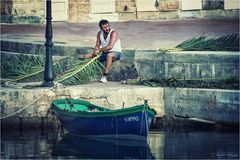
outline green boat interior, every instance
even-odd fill
[[[67,99],[63,99],[55,100],[54,102],[59,109],[68,111],[77,112],[81,111],[90,112],[106,111],[110,111],[110,109],[108,109],[94,105],[86,101],[82,100],[78,100],[66,98]]]
[[[117,109],[113,110],[109,109],[99,106],[93,104],[87,101],[83,100],[66,98],[64,99],[59,99],[53,100],[52,104],[52,108],[55,108],[56,111],[57,109],[59,113],[70,116],[75,116],[90,117],[107,116],[124,115],[132,113],[141,112],[144,110],[145,110],[154,116],[156,115],[156,111],[148,106],[147,101],[143,104],[130,107]]]

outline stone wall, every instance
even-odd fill
[[[204,89],[176,88],[166,88],[156,87],[156,88],[140,86],[132,86],[110,82],[106,84],[99,83],[87,85],[74,86],[63,88],[56,88],[52,90],[40,88],[32,89],[18,89],[4,88],[0,91],[1,117],[5,116],[15,112],[25,107],[29,108],[22,113],[15,115],[21,117],[34,117],[32,116],[42,117],[46,116],[47,110],[50,106],[50,102],[55,98],[66,97],[69,95],[73,98],[84,99],[96,104],[108,107],[113,109],[121,108],[124,102],[124,106],[130,106],[142,103],[144,99],[148,100],[150,105],[156,109],[159,117],[166,115],[170,116],[175,115],[194,117],[223,122],[223,123],[230,122],[238,123],[239,107],[239,96],[240,92],[236,90]],[[110,76],[111,80],[119,80],[131,78],[136,78],[140,77],[146,79],[152,79],[150,78],[160,79],[164,77],[187,78],[239,78],[239,52],[220,52],[198,51],[192,52],[188,51],[163,53],[157,50],[123,50],[122,59],[114,63]],[[33,43],[13,42],[2,41],[1,55],[9,53],[3,51],[19,52],[24,53],[39,54],[40,50],[44,50],[43,44]],[[73,55],[79,52],[84,53],[92,48],[65,47],[57,44],[54,47],[54,55],[60,55],[62,56]]]
[[[138,76],[145,79],[155,79],[170,78],[191,79],[195,79],[214,78],[219,79],[224,78],[222,79],[229,78],[239,78],[239,54],[236,52],[229,52],[197,51],[188,51],[176,52],[162,53],[158,51],[144,50],[136,50],[135,52],[134,63]],[[124,66],[124,59],[120,61]]]
[[[179,4],[178,0],[160,0],[158,8],[160,12],[161,11],[164,12],[175,11],[179,9]]]
[[[61,21],[61,14],[64,14],[62,20],[74,23],[85,22],[89,22],[98,21],[103,18],[108,19],[111,21],[132,20],[157,20],[161,19],[196,18],[239,18],[239,2],[236,0],[214,0],[216,1],[208,0],[199,0],[195,1],[183,0],[157,0],[153,1],[147,0],[113,0],[110,2],[114,2],[115,7],[110,6],[112,11],[111,13],[100,9],[105,4],[96,3],[99,1],[83,0],[61,0],[64,4],[68,11],[63,12],[59,12],[58,7],[64,7],[58,4],[59,1],[52,1],[53,21]],[[31,0],[1,0],[1,22],[8,23],[27,23],[25,24],[34,23],[45,23],[45,15],[46,9],[45,5],[46,1],[44,0],[39,0],[35,1]],[[96,14],[94,11],[98,8],[97,4],[99,4],[99,8]],[[101,1],[101,3],[106,3],[107,5],[109,1]],[[54,10],[58,10],[55,13]]]
[[[45,0],[31,1],[33,0],[3,0],[1,3],[1,17],[5,18],[0,22],[5,22],[25,24],[38,23],[36,24],[43,23],[45,19]]]
[[[111,109],[119,109],[123,107],[127,108],[133,106],[144,103],[144,100],[148,100],[149,105],[151,105],[158,113],[157,117],[162,117],[164,113],[163,88],[157,88],[141,86],[132,86],[124,85],[117,83],[111,83],[106,84],[102,84],[97,83],[88,85],[70,86],[65,88],[43,89],[39,88],[31,89],[12,89],[6,88],[0,91],[1,96],[0,100],[1,110],[1,117],[8,115],[17,111],[23,108],[22,112],[17,113],[12,116],[15,117],[47,117],[47,111],[50,106],[52,100],[58,98],[69,98],[69,96],[73,98],[86,100],[94,104],[105,107]]]
[[[137,19],[136,10],[136,4],[135,0],[119,0],[117,1],[116,2],[116,11],[118,14],[118,19],[121,20],[131,20],[129,19],[133,20]]]
[[[148,79],[176,78],[185,79],[202,79],[207,78],[220,79],[224,79],[239,78],[239,52],[215,51],[187,51],[163,53],[157,50],[123,50],[122,56],[120,60],[114,63],[112,67],[110,76],[110,80],[116,81],[139,78]],[[32,54],[39,54],[44,53],[44,44],[34,43],[15,42],[7,41],[1,41],[1,50],[3,51]],[[88,53],[93,49],[90,47],[78,47],[66,46],[59,44],[55,44],[53,47],[53,54],[56,56],[73,56],[76,54]]]
[[[47,116],[47,112],[53,99],[68,97],[86,100],[92,103],[100,106],[104,106],[110,109],[119,109],[123,107],[128,107],[143,103],[144,100],[148,100],[149,105],[157,111],[157,117],[161,117],[165,116],[170,117],[178,116],[188,118],[195,118],[214,121],[225,124],[239,124],[239,96],[240,92],[237,90],[204,89],[180,88],[170,88],[154,87],[136,86],[126,85],[114,82],[110,82],[106,84],[100,83],[95,83],[86,85],[70,86],[63,88],[56,87],[52,89],[37,88],[33,89],[21,89],[3,88],[0,92],[1,118],[13,114],[12,117],[26,119],[34,117],[42,118]]]
[[[69,0],[69,5],[68,14],[69,18],[68,21],[71,22],[82,22],[86,21],[85,22],[90,20],[90,15],[91,7],[90,0]]]
[[[201,89],[179,88],[164,88],[164,93],[165,115],[170,116],[181,116],[187,118],[197,118],[210,120],[215,121],[219,121],[223,123],[231,122],[235,123],[239,123],[239,97],[240,91],[229,90],[209,89]]]
[[[2,0],[1,3],[1,22],[7,23],[11,23],[13,22],[12,17],[13,19],[12,15],[12,12],[13,2],[8,0]]]

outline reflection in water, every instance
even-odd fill
[[[203,132],[199,131],[191,132],[181,132],[177,131],[165,132],[166,131],[151,132],[149,138],[149,145],[145,142],[114,140],[99,139],[91,140],[75,136],[65,135],[63,137],[53,132],[43,134],[34,130],[33,132],[24,132],[19,136],[19,132],[2,132],[1,139],[1,159],[80,159],[157,159],[239,159],[239,132],[219,132],[209,131]]]
[[[49,155],[51,155],[52,145],[56,139],[55,135],[57,134],[53,133],[45,134],[44,135],[37,131],[17,132],[1,132],[1,159],[25,159],[30,158],[34,159],[39,158],[44,159],[49,158]]]
[[[146,141],[143,142],[126,140],[113,139],[109,139],[97,138],[93,140],[82,138],[78,136],[66,135],[63,139],[58,142],[57,143],[53,151],[53,156],[61,156],[68,157],[73,156],[76,158],[105,159],[153,159],[152,155],[151,154],[150,149]]]
[[[239,159],[239,134],[237,133],[225,132],[203,132],[199,131],[197,132],[171,132],[165,133],[165,137],[164,152],[164,158],[169,159],[178,157],[184,159],[197,159],[195,158],[202,159]]]
[[[150,145],[151,153],[153,154],[155,159],[162,159],[164,158],[164,154],[165,140],[165,133],[163,132],[158,132],[160,131],[154,133],[150,133],[149,138],[149,143],[150,141],[149,147]]]

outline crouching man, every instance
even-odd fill
[[[101,62],[105,62],[105,70],[102,77],[101,76],[100,82],[107,82],[108,75],[113,62],[116,60],[119,60],[121,56],[121,44],[119,36],[119,34],[116,30],[112,29],[111,28],[109,22],[106,20],[101,20],[99,23],[100,30],[97,34],[97,38],[95,47],[93,51],[93,53],[87,54],[84,55],[84,58],[92,58],[99,54],[100,52],[104,52],[103,53],[99,58],[98,60]]]

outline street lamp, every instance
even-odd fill
[[[46,0],[46,21],[47,19],[45,34],[46,41],[45,44],[45,51],[46,53],[45,62],[44,79],[46,81],[41,84],[42,87],[50,87],[54,86],[53,80],[54,80],[53,68],[52,55],[52,48],[53,44],[52,39],[52,26],[51,22],[52,18],[51,13],[51,0]]]

